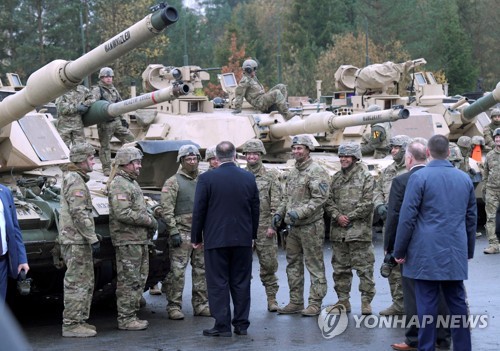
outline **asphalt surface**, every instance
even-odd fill
[[[362,327],[356,328],[356,321],[360,316],[360,296],[357,288],[359,280],[354,275],[351,299],[352,312],[349,316],[346,330],[341,334],[328,339],[324,337],[318,325],[318,318],[298,315],[279,315],[268,312],[264,289],[259,278],[257,259],[254,255],[252,290],[251,323],[247,336],[234,335],[230,338],[204,337],[201,330],[213,327],[213,319],[208,317],[194,317],[190,303],[191,280],[187,277],[183,308],[186,318],[180,322],[167,319],[165,295],[158,296],[144,295],[148,303],[140,312],[140,318],[149,320],[150,326],[146,331],[121,331],[117,329],[115,307],[108,305],[93,305],[89,322],[97,326],[97,337],[80,339],[61,337],[61,319],[62,307],[60,303],[41,303],[15,315],[21,323],[21,328],[33,350],[97,350],[101,351],[114,350],[126,351],[141,350],[256,350],[391,350],[390,344],[404,340],[404,330],[400,328],[372,328],[380,311],[391,304],[388,281],[380,276],[379,269],[382,259],[381,237],[375,239],[376,256],[375,275],[377,293],[372,304],[374,315]],[[473,350],[500,350],[499,324],[500,326],[500,255],[486,255],[481,252],[488,245],[484,235],[477,239],[475,257],[469,263],[469,279],[466,283],[471,314],[476,315],[487,315],[488,327],[472,329]],[[280,305],[288,304],[288,286],[286,278],[286,261],[284,251],[279,249],[279,285],[278,301]],[[324,307],[337,301],[333,288],[330,244],[326,242],[324,249],[328,283],[328,293],[324,300]],[[309,287],[309,278],[306,274],[305,302]],[[0,341],[0,350],[4,349]]]

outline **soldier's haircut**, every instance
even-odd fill
[[[445,136],[441,135],[435,135],[430,138],[427,146],[431,155],[434,159],[438,159],[443,160],[447,159],[449,152],[449,142],[447,138]]]
[[[227,141],[221,141],[216,147],[216,155],[219,160],[221,163],[226,162],[233,161],[236,155],[236,151],[235,147],[231,142]]]

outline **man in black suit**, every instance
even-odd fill
[[[259,194],[254,175],[247,171],[239,168],[235,163],[236,152],[233,144],[225,140],[216,146],[216,155],[220,162],[220,166],[212,171],[201,174],[197,184],[194,203],[191,239],[194,249],[204,245],[205,267],[209,304],[212,315],[215,319],[214,328],[204,330],[202,335],[232,337],[231,322],[234,327],[234,332],[239,335],[246,335],[249,324],[250,296],[250,285],[252,265],[252,248],[253,240],[257,238],[257,233],[259,218]],[[233,301],[234,315],[231,321],[230,294]]]
[[[408,172],[396,177],[393,179],[388,202],[388,209],[384,239],[384,254],[393,252],[400,210],[403,202],[406,186],[411,175],[425,167],[426,161],[426,140],[422,138],[415,138],[408,146],[405,155],[405,165]],[[412,279],[403,276],[402,283],[405,315],[408,323],[412,317],[417,315],[415,296],[414,283]],[[411,350],[417,350],[418,340],[418,329],[414,322],[407,329],[405,333],[406,340],[401,343],[392,344],[391,347],[396,350],[406,351]],[[450,345],[450,333],[449,329],[439,327],[437,339],[437,345],[445,347]],[[446,305],[443,298],[441,297],[439,307],[441,312],[447,313]]]

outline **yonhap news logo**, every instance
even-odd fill
[[[338,304],[339,305],[330,306],[323,309],[318,317],[318,326],[322,333],[322,336],[326,339],[330,339],[334,337],[343,333],[347,329],[348,323],[348,318],[346,309],[344,305]]]

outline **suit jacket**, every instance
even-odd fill
[[[238,246],[252,246],[252,240],[257,238],[257,233],[259,218],[259,194],[254,174],[238,167],[231,162],[221,164],[218,168],[200,175],[197,183],[195,195],[191,233],[191,243],[204,243],[204,249]]]
[[[389,195],[387,216],[385,224],[384,246],[384,250],[389,253],[393,252],[400,212],[403,201],[405,191],[409,177],[415,172],[426,166],[424,165],[417,165],[407,172],[396,177],[392,180],[391,189]]]
[[[8,251],[7,253],[9,261],[8,273],[11,278],[17,279],[18,275],[18,268],[19,264],[27,263],[27,256],[20,228],[17,217],[16,209],[11,192],[8,188],[0,184],[0,200],[3,202],[6,230],[6,238]]]
[[[467,174],[453,167],[448,160],[433,160],[426,167],[410,176],[406,189],[399,219],[395,243],[394,256],[398,258],[406,258],[403,275],[414,279],[439,281],[446,280],[464,280],[468,278],[468,259],[473,258],[477,220],[477,210],[474,189],[471,179]]]

